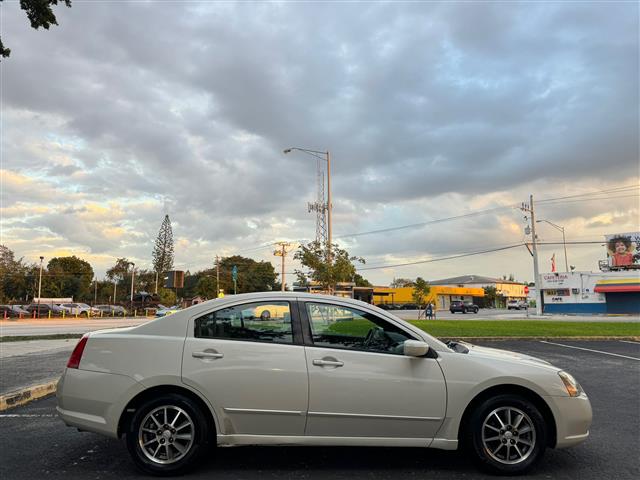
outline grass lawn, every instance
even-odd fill
[[[576,322],[527,320],[507,321],[490,321],[438,320],[432,321],[416,320],[409,322],[436,337],[555,337],[626,336],[640,336],[640,323],[626,322]]]

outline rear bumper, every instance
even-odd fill
[[[58,382],[57,395],[57,413],[66,425],[112,437],[117,437],[119,419],[128,401],[144,389],[142,385],[128,376],[76,369],[67,369]]]
[[[592,421],[592,409],[588,397],[584,394],[577,397],[545,397],[545,399],[552,410],[556,422],[557,436],[555,448],[567,448],[585,441],[589,435],[589,431]]]

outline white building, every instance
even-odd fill
[[[640,313],[640,271],[636,270],[626,271],[594,272],[559,272],[542,274],[542,300],[544,313],[566,313],[621,314]]]

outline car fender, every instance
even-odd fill
[[[513,361],[498,361],[480,356],[474,357],[469,354],[453,353],[441,353],[439,360],[444,374],[447,387],[447,404],[446,417],[436,437],[456,442],[463,414],[471,402],[481,393],[493,387],[502,386],[514,386],[527,389],[543,399],[554,415],[554,420],[557,424],[552,405],[544,398],[555,396],[568,396],[566,390],[562,391],[560,376],[556,382],[549,382],[550,375],[557,376],[555,367],[540,365],[536,365],[531,362]],[[549,388],[542,388],[541,383],[549,383]]]

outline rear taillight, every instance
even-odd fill
[[[79,341],[71,354],[67,364],[67,368],[71,368],[78,369],[83,353],[85,347],[89,336],[89,334],[85,334]]]

